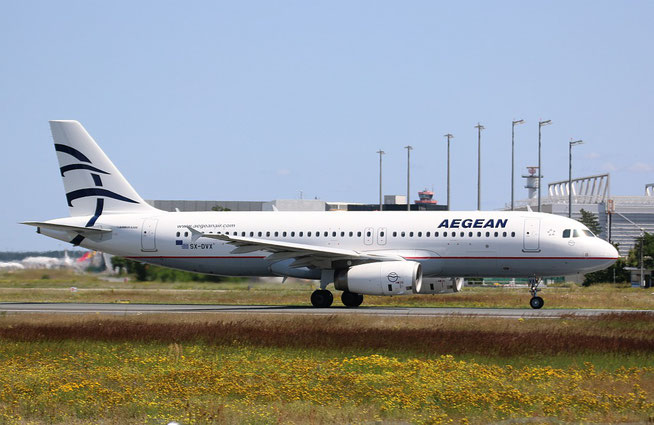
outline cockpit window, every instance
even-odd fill
[[[587,236],[590,237],[595,237],[595,236],[590,230],[582,229],[583,233]]]
[[[576,229],[574,229],[573,232],[573,238],[576,238],[580,236],[580,232]]]
[[[565,229],[562,234],[563,238],[570,238],[570,235],[571,229]]]

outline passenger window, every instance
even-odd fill
[[[266,233],[266,237],[269,237],[270,236],[270,232],[268,230]]]
[[[482,233],[481,232],[477,232],[477,237],[481,237],[482,235]]]
[[[426,232],[426,237],[430,237],[430,232]]]
[[[507,236],[507,232],[503,232],[503,237],[506,237]]]
[[[262,236],[262,232],[260,230],[258,233],[258,237],[261,237]]]
[[[405,232],[401,232],[401,237],[405,237]]]
[[[359,231],[357,233],[357,237],[361,237],[362,233],[363,232]]]
[[[274,234],[275,237],[278,237],[279,233],[276,231]]]
[[[515,232],[511,232],[511,237],[515,237]]]
[[[328,232],[325,231],[324,233],[324,237],[327,237],[328,236]]]
[[[473,236],[473,232],[469,232],[468,236],[471,237]]]
[[[351,230],[349,233],[349,237],[353,237],[353,233]]]
[[[284,237],[288,236],[287,235],[287,232],[283,232],[282,235]]]
[[[340,236],[343,237],[345,236],[345,232],[342,231]]]
[[[485,235],[486,237],[490,237],[490,232],[487,231]]]
[[[367,237],[370,237],[371,236],[371,232],[369,230],[366,234]]]
[[[254,236],[254,232],[251,231],[249,234],[250,237],[253,237]]]
[[[385,233],[386,232],[381,231],[380,233],[380,237],[384,237]]]
[[[414,236],[414,232],[410,232],[409,235],[409,237],[413,237]]]
[[[395,230],[392,235],[393,237],[397,237],[397,233]]]
[[[310,232],[307,232],[307,237],[311,237],[312,233],[313,232],[308,231]]]
[[[418,232],[417,235],[418,237],[422,237],[422,232]]]
[[[494,236],[497,237],[498,237],[498,232],[494,232]]]
[[[316,233],[316,237],[320,237],[320,233],[318,230]]]
[[[184,236],[187,237],[188,237],[188,232],[184,232]]]
[[[448,235],[448,232],[444,232],[443,235],[445,237],[449,236]]]
[[[303,237],[303,233],[305,233],[301,231],[300,233],[299,231],[299,236],[302,237]]]
[[[464,232],[460,232],[460,237],[464,237],[465,233]]]
[[[180,237],[180,232],[177,232],[176,235],[176,237]]]
[[[570,238],[570,234],[571,230],[569,229],[565,229],[562,234],[562,237],[565,238]]]
[[[440,236],[439,235],[439,232],[435,232],[434,235],[436,237]]]
[[[293,231],[290,233],[291,237],[295,237],[295,232]]]

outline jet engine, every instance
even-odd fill
[[[424,278],[413,287],[413,292],[417,294],[431,294],[454,293],[461,291],[464,282],[464,278]]]
[[[353,266],[348,269],[338,270],[335,274],[334,285],[337,290],[347,291],[351,293],[373,295],[400,295],[410,293],[416,285],[420,285],[422,278],[422,268],[419,263],[411,261],[388,261],[386,262],[376,262]]]

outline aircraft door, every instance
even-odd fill
[[[372,227],[366,227],[364,231],[364,244],[367,245],[372,245],[373,241],[373,231],[374,231]]]
[[[540,219],[536,218],[526,218],[524,222],[523,241],[523,251],[528,252],[526,251],[535,252],[540,251],[539,241]]]
[[[157,251],[156,244],[156,230],[158,219],[149,218],[143,220],[141,232],[141,237],[142,251],[148,251],[150,252]]]
[[[386,228],[379,228],[377,231],[377,244],[380,245],[385,245],[386,243]]]

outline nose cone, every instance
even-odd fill
[[[619,253],[615,247],[611,244],[607,242],[602,240],[601,243],[601,257],[604,257],[605,261],[604,268],[608,267],[614,264],[617,260],[619,256]]]

